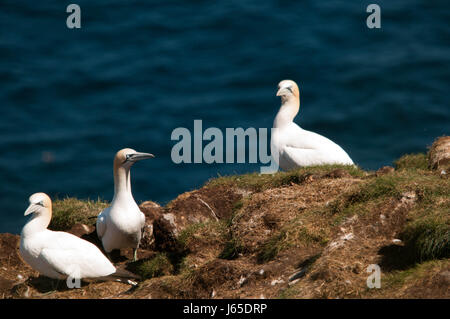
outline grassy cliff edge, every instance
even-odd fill
[[[43,296],[49,281],[41,277],[21,261],[17,251],[18,235],[0,234],[0,297],[11,298],[262,298],[450,298],[450,181],[445,167],[429,163],[429,154],[408,154],[395,161],[395,167],[384,167],[375,172],[364,171],[357,167],[339,166],[310,167],[268,175],[250,174],[220,177],[209,181],[201,188],[181,195],[164,207],[146,201],[140,205],[147,217],[146,243],[139,252],[141,259],[136,263],[131,262],[131,251],[123,250],[117,264],[141,275],[144,279],[137,288],[114,282],[91,283],[75,290],[63,288],[52,294]],[[54,201],[54,213],[50,229],[69,231],[95,243],[95,216],[109,204],[101,200],[87,201],[67,198]],[[368,266],[375,264],[381,268],[381,288],[367,288]],[[436,161],[447,165],[447,161]]]

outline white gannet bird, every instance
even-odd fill
[[[289,170],[297,167],[330,164],[334,164],[353,165],[354,163],[345,151],[338,145],[327,138],[313,132],[305,130],[300,127],[293,121],[299,110],[300,105],[299,94],[299,89],[296,83],[291,80],[283,80],[278,85],[278,91],[276,95],[281,97],[282,104],[274,120],[271,138],[271,150],[275,160],[283,170]]]
[[[130,172],[131,166],[136,162],[144,159],[153,158],[154,155],[147,153],[139,153],[132,149],[126,148],[117,152],[114,159],[114,196],[111,205],[102,211],[98,216],[96,226],[98,236],[101,241],[106,252],[109,253],[115,249],[126,248],[130,247],[134,249],[134,255],[133,260],[136,261],[137,257],[137,251],[142,235],[145,224],[145,216],[140,210],[134,199],[131,191]]]
[[[50,223],[52,215],[52,203],[50,197],[44,193],[36,193],[29,197],[30,205],[26,210],[24,215],[34,214],[23,228],[21,233],[20,248],[20,254],[25,261],[34,269],[43,275],[55,279],[65,279],[69,277],[76,279],[117,280],[132,284],[136,284],[128,279],[136,279],[139,277],[125,270],[117,269],[100,250],[97,246],[74,235],[64,232],[47,230],[47,228]]]

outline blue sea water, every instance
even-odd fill
[[[304,128],[323,134],[341,145],[358,165],[365,169],[375,169],[391,163],[404,153],[422,152],[440,135],[449,134],[450,32],[450,3],[446,0],[420,0],[375,1],[381,8],[381,29],[368,29],[366,25],[366,6],[374,1],[329,0],[279,1],[242,0],[200,1],[167,0],[163,1],[102,0],[51,1],[1,0],[0,8],[0,232],[18,233],[26,220],[23,216],[31,193],[42,191],[54,197],[74,197],[111,200],[113,195],[112,159],[117,150],[126,147],[155,154],[157,158],[135,164],[132,170],[133,193],[136,201],[153,200],[163,204],[185,191],[196,188],[217,175],[258,171],[261,164],[174,164],[171,160],[171,132],[178,127],[193,128],[194,119],[202,119],[204,127],[270,128],[281,101],[275,95],[278,82],[289,77],[299,83],[301,92],[301,110],[295,121]],[[67,29],[66,24],[66,6],[74,2],[81,6],[82,29]]]

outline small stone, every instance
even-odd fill
[[[264,269],[260,269],[258,273],[258,274],[262,276],[265,272]]]
[[[271,285],[274,286],[277,284],[284,283],[284,282],[285,281],[280,278],[272,280]]]
[[[288,285],[290,286],[295,285],[298,281],[299,283],[300,279],[296,279],[290,282],[289,283]]]
[[[395,244],[400,244],[403,242],[399,239],[394,239],[391,241]]]
[[[416,196],[415,192],[406,192],[402,194],[402,198],[403,197],[407,199],[415,199],[416,197]]]
[[[238,285],[241,287],[244,285],[247,280],[247,278],[243,276],[241,276],[238,282]]]
[[[345,241],[347,241],[353,239],[354,237],[353,233],[349,233],[344,235],[340,238],[343,239]]]
[[[211,298],[214,298],[216,296],[216,292],[214,289],[211,294]]]
[[[402,194],[401,202],[408,205],[413,204],[417,199],[417,197],[416,192],[406,192]]]

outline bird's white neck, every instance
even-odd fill
[[[39,232],[46,230],[48,226],[50,223],[51,218],[51,214],[46,208],[45,211],[38,213],[34,214],[32,218],[28,221],[26,225],[23,227],[21,236],[25,238]]]
[[[299,104],[299,99],[292,96],[293,97],[285,98],[287,97],[282,97],[282,104],[275,118],[273,126],[275,128],[281,128],[293,122],[293,121],[299,110],[300,102]]]
[[[114,189],[115,187],[113,201],[118,200],[130,200],[134,201],[131,190],[130,172],[130,168],[119,167],[118,169],[114,171]]]

